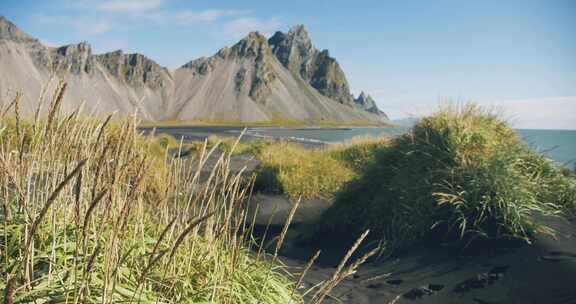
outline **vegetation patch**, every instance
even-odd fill
[[[83,119],[76,113],[62,117],[59,110],[65,88],[64,84],[56,94],[56,98],[45,106],[49,109],[47,118],[23,121],[19,118],[19,97],[1,112],[14,111],[14,119],[3,117],[0,121],[0,266],[0,289],[5,303],[117,303],[121,302],[160,303],[301,303],[302,299],[280,265],[250,251],[250,232],[243,221],[248,188],[242,185],[239,178],[227,174],[225,157],[216,165],[213,178],[205,184],[200,184],[197,174],[183,169],[184,159],[167,157],[167,150],[178,143],[169,137],[143,137],[138,134],[134,119],[115,123],[110,120]]]
[[[320,229],[322,233],[353,234],[369,228],[376,239],[386,242],[388,248],[403,247],[425,239],[436,241],[453,241],[465,244],[476,239],[518,238],[529,241],[537,231],[551,231],[534,220],[534,214],[552,215],[575,211],[576,183],[573,174],[558,167],[550,160],[530,150],[510,127],[495,113],[473,104],[447,106],[430,117],[422,119],[409,133],[394,139],[387,145],[371,150],[375,152],[373,161],[365,162],[364,172],[337,194],[335,204],[323,217]]]
[[[380,148],[385,139],[363,138],[348,143],[327,147],[313,149],[307,148],[295,143],[285,142],[279,142],[257,145],[258,149],[252,148],[261,164],[256,174],[255,190],[268,193],[285,194],[292,198],[331,198],[373,161],[374,151]]]

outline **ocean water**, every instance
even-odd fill
[[[296,129],[284,128],[250,128],[247,133],[254,136],[283,138],[301,141],[328,143],[337,143],[352,139],[357,136],[392,136],[401,134],[407,131],[409,128],[339,128],[335,129],[309,128]],[[546,130],[524,129],[517,129],[518,134],[526,141],[529,146],[561,164],[572,169],[576,167],[576,130]]]

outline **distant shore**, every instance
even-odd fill
[[[203,141],[207,139],[211,136],[224,137],[231,137],[235,138],[239,137],[245,129],[268,128],[273,129],[277,129],[281,127],[250,127],[250,128],[239,126],[159,126],[155,127],[141,127],[138,129],[144,133],[142,134],[148,134],[154,131],[158,134],[163,133],[170,135],[179,140],[181,139],[186,143]],[[324,142],[305,141],[301,140],[287,139],[288,140],[302,144],[303,146],[311,148],[325,146]],[[244,133],[240,141],[245,142],[260,138],[263,138],[250,133]],[[348,127],[339,127],[335,128],[325,127],[310,127],[310,130],[318,130],[329,129],[340,130],[351,129]],[[284,127],[296,130],[309,128],[297,127]],[[265,137],[268,139],[277,140],[280,138],[272,137]]]

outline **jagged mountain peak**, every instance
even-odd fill
[[[160,89],[165,88],[171,83],[171,75],[168,70],[143,54],[137,53],[125,53],[121,50],[117,50],[112,52],[101,54],[95,56],[96,60],[113,75],[127,83],[135,87],[139,87],[146,86],[152,89]]]
[[[211,72],[218,60],[226,60],[231,58],[238,60],[248,59],[257,62],[264,62],[267,56],[271,56],[273,55],[270,47],[267,41],[267,38],[258,32],[251,32],[231,47],[225,47],[221,49],[214,55],[210,57],[206,57],[204,56],[193,60],[183,65],[181,68],[185,68],[193,70],[196,74],[205,75]]]
[[[0,40],[4,39],[9,40],[20,42],[31,41],[37,42],[38,40],[34,38],[18,28],[17,26],[6,18],[0,14]]]
[[[246,37],[242,39],[231,48],[230,49],[231,53],[230,54],[242,57],[261,57],[272,54],[267,38],[258,32],[250,32]]]
[[[79,74],[83,72],[90,74],[93,70],[94,64],[92,53],[91,45],[86,42],[81,42],[77,44],[70,44],[50,49],[53,70],[59,73],[63,73],[70,72],[74,74]]]
[[[92,49],[91,45],[87,42],[84,41],[76,44],[69,44],[54,48],[56,53],[57,53],[64,56],[73,54],[78,53],[84,53],[88,55],[92,55]]]
[[[370,99],[363,97],[357,102],[350,93],[345,76],[335,59],[326,50],[320,51],[313,44],[307,29],[302,25],[293,26],[287,33],[278,32],[269,39],[257,32],[251,32],[232,46],[223,48],[212,56],[198,58],[171,72],[147,57],[139,53],[126,54],[121,50],[95,55],[89,43],[83,42],[56,47],[48,47],[19,29],[4,17],[0,16],[0,89],[20,87],[36,93],[55,72],[69,80],[71,97],[67,101],[72,109],[79,100],[100,100],[92,109],[104,113],[118,111],[124,115],[132,113],[136,109],[148,119],[208,119],[240,121],[264,121],[279,118],[316,122],[321,120],[385,122],[385,118]]]
[[[347,80],[337,61],[329,55],[327,50],[319,51],[314,45],[306,28],[302,25],[297,25],[289,30],[287,34],[279,32],[269,39],[273,52],[279,60],[285,67],[305,80],[323,95],[344,104],[352,106],[354,105]]]
[[[306,28],[305,26],[300,24],[293,27],[289,30],[287,35],[288,39],[289,39],[300,42],[302,44],[307,44],[312,45],[312,42],[309,33]]]
[[[294,35],[304,35],[308,36],[308,32],[304,24],[297,24],[290,28],[289,32],[287,33]]]
[[[357,100],[364,100],[371,99],[371,96],[363,91],[361,91],[361,92],[358,96]]]
[[[379,109],[375,101],[372,97],[372,96],[368,94],[363,91],[361,91],[357,98],[353,99],[356,104],[356,105],[368,112],[374,113],[382,116],[387,118],[386,114]]]

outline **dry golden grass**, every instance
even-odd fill
[[[20,95],[1,111],[0,130],[0,199],[2,207],[0,233],[0,286],[4,303],[132,303],[303,303],[303,298],[285,268],[276,259],[288,226],[287,222],[273,259],[253,251],[252,227],[247,223],[245,206],[251,187],[240,174],[231,174],[229,170],[230,157],[235,148],[248,149],[234,142],[222,143],[228,153],[220,155],[207,180],[200,181],[199,175],[206,160],[219,145],[207,142],[196,148],[196,162],[170,156],[169,149],[184,149],[181,143],[168,136],[141,136],[137,131],[138,120],[134,118],[113,122],[110,116],[104,120],[82,118],[78,111],[63,117],[59,108],[67,86],[62,83],[48,105],[49,111],[45,119],[36,114],[32,121],[23,121],[19,114]],[[334,286],[334,279],[314,287],[322,289],[321,297],[311,303],[320,303]],[[184,167],[191,163],[198,164],[193,170]],[[359,261],[346,268],[350,271],[359,265]],[[9,111],[14,111],[14,117],[8,118]]]
[[[77,114],[62,117],[58,108],[66,87],[62,84],[50,103],[48,118],[32,121],[3,117],[0,123],[0,198],[2,205],[0,236],[1,275],[0,284],[5,303],[30,302],[73,303],[159,302],[214,303],[276,303],[301,302],[299,293],[292,293],[293,285],[278,266],[250,255],[250,231],[244,221],[244,204],[249,189],[240,177],[228,173],[228,155],[221,156],[206,184],[201,184],[195,170],[183,170],[184,160],[168,157],[167,149],[176,143],[171,139],[143,137],[136,132],[137,119],[130,119],[115,123],[82,118]],[[210,152],[204,147],[200,154],[200,166]],[[11,105],[18,115],[18,99]]]

